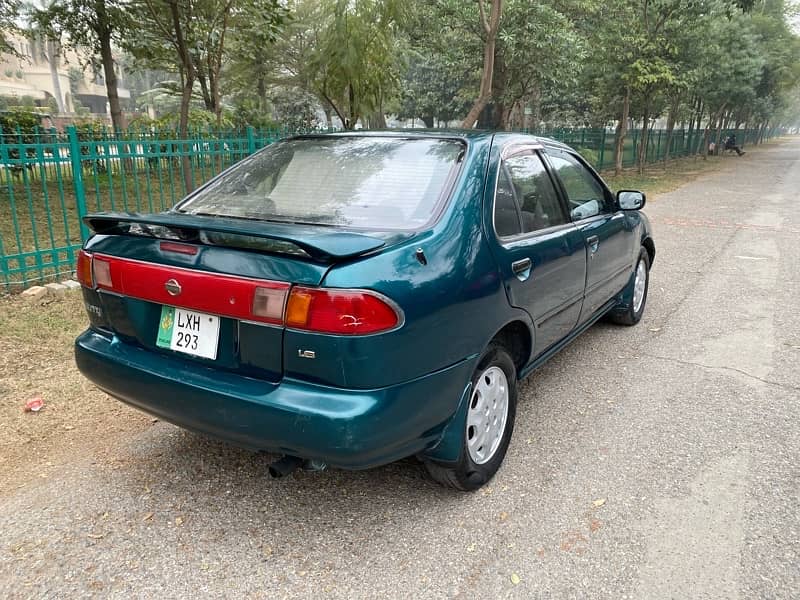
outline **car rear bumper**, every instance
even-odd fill
[[[276,384],[210,368],[175,357],[160,355],[89,329],[79,336],[75,345],[76,362],[82,373],[107,393],[135,407],[182,427],[214,436],[244,447],[321,460],[335,467],[358,469],[373,467],[422,452],[435,446],[455,412],[470,380],[475,359],[467,359],[447,368],[407,382],[389,387],[369,390],[338,389],[287,378]]]

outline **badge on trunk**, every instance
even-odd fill
[[[181,293],[182,289],[178,281],[174,279],[170,279],[164,284],[167,292],[172,296],[177,296]]]

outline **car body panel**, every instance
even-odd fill
[[[615,211],[606,222],[577,222],[507,243],[493,235],[492,208],[498,160],[509,143],[546,147],[549,141],[515,134],[415,132],[369,134],[358,132],[341,135],[377,135],[398,137],[441,136],[461,139],[467,146],[449,200],[431,223],[417,231],[367,231],[166,213],[158,215],[101,215],[88,218],[101,231],[85,244],[86,251],[182,269],[330,289],[355,289],[378,293],[398,307],[403,319],[397,328],[370,335],[331,335],[220,316],[219,356],[213,361],[179,354],[155,346],[161,302],[126,297],[109,290],[83,289],[91,328],[76,341],[76,362],[83,373],[113,396],[180,426],[217,436],[247,447],[318,459],[343,468],[366,468],[415,454],[444,463],[458,459],[472,373],[482,352],[500,331],[527,332],[516,359],[518,374],[526,375],[607,311],[623,307],[639,246],[652,238],[646,218],[638,212]],[[133,221],[143,228],[160,227],[173,233],[185,230],[197,251],[190,255],[164,250],[161,239],[123,229]],[[224,237],[220,243],[198,243],[192,232],[208,230],[254,238],[252,247]],[[609,260],[592,267],[585,236],[605,228],[600,246]],[[523,255],[532,258],[531,278],[522,283],[509,265]],[[587,278],[603,302],[590,301],[582,314]],[[272,241],[296,245],[301,254],[269,250]]]
[[[505,136],[494,144],[484,197],[483,221],[485,237],[497,262],[509,302],[514,306],[524,309],[530,316],[535,326],[532,358],[569,333],[576,323],[581,309],[585,284],[586,264],[586,253],[583,237],[573,223],[501,240],[496,234],[493,221],[494,199],[497,187],[498,167],[502,158],[516,149],[530,147],[530,141],[516,136]],[[531,261],[530,271],[524,278],[515,273],[513,265],[526,259]]]
[[[89,330],[76,340],[76,359],[79,369],[90,377],[100,389],[129,404],[187,429],[218,437],[251,450],[268,451],[321,460],[333,466],[352,469],[369,468],[434,448],[441,440],[443,430],[451,420],[454,408],[469,387],[465,386],[475,366],[474,360],[461,362],[448,368],[399,385],[370,390],[353,390],[322,386],[287,378],[276,384],[191,364],[178,357],[158,355],[110,336]]]

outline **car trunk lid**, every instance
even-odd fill
[[[177,353],[188,360],[198,361],[215,368],[278,382],[283,372],[283,320],[269,317],[269,302],[280,304],[292,285],[319,286],[331,264],[377,250],[386,243],[378,237],[280,224],[269,224],[167,213],[159,215],[104,214],[88,216],[86,221],[96,233],[85,248],[94,261],[95,289],[86,289],[87,304],[94,304],[103,314],[102,322],[123,340],[160,353]],[[261,294],[260,315],[253,312],[256,289]]]

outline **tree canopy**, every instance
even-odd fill
[[[792,8],[782,0],[546,0],[433,0],[411,3],[400,0],[64,0],[34,13],[61,42],[88,48],[106,68],[107,83],[114,78],[110,43],[128,52],[127,67],[162,74],[140,97],[145,100],[172,94],[181,101],[148,104],[178,108],[180,130],[185,131],[191,111],[207,111],[220,123],[258,124],[282,122],[305,126],[384,127],[388,116],[417,120],[430,127],[456,124],[503,129],[582,126],[615,127],[618,155],[632,126],[640,129],[639,160],[646,161],[648,132],[656,124],[705,131],[706,142],[725,127],[797,124],[800,75],[800,40],[791,27]],[[18,22],[18,1],[0,2],[0,30],[7,31]]]

